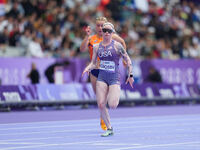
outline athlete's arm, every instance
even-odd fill
[[[115,34],[113,34],[112,37],[112,39],[120,43],[121,43],[125,50],[126,50],[126,46],[125,42],[119,35]],[[125,60],[123,60],[123,63],[125,67],[127,65]]]
[[[85,31],[86,33],[86,35],[84,39],[81,44],[80,49],[80,51],[84,52],[84,50],[85,52],[88,47],[89,42],[90,38],[91,30],[90,26],[88,26]]]
[[[128,68],[128,77],[126,81],[126,85],[128,82],[133,89],[133,84],[134,80],[132,70],[132,64],[131,60],[123,46],[119,43],[117,42],[115,42],[115,46],[118,51],[122,56],[125,61],[126,61]]]
[[[96,68],[97,62],[97,52],[99,45],[100,44],[95,44],[93,47],[93,54],[91,64],[91,70]]]
[[[128,69],[128,71],[129,77],[132,73],[132,64],[131,60],[123,46],[118,42],[115,42],[116,51],[117,49],[118,51],[122,56],[123,58],[126,62]]]
[[[99,45],[100,44],[96,44],[95,46],[94,44],[93,50],[93,54],[92,59],[90,63],[84,70],[82,74],[83,75],[86,71],[89,75],[89,73],[91,70],[96,68],[97,66],[97,52]]]

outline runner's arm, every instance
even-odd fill
[[[128,74],[129,76],[133,74],[132,71],[132,62],[126,51],[122,45],[118,42],[115,42],[115,46],[118,51],[122,56],[125,61],[126,61],[128,69]]]
[[[120,43],[121,43],[125,50],[126,50],[126,44],[124,40],[118,35],[117,34],[113,34],[112,39]],[[127,64],[125,60],[123,60],[123,61],[124,66],[128,65]]]
[[[81,44],[80,49],[81,52],[87,51],[85,50],[88,48],[89,40],[89,36],[87,34]]]
[[[96,68],[97,66],[97,52],[99,45],[100,44],[96,44],[95,46],[94,44],[93,50],[93,54],[92,59],[90,63],[86,68],[85,70],[87,71],[91,71],[91,70]]]
[[[83,41],[82,42],[80,47],[80,51],[82,51],[82,52],[86,51],[86,50],[88,47],[89,42],[90,38],[90,35],[92,31],[91,30],[90,26],[87,26],[86,30],[85,28],[86,35]]]

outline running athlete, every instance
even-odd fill
[[[93,55],[91,63],[84,69],[83,74],[86,72],[88,73],[93,69],[97,67],[97,57],[99,57],[100,61],[99,74],[97,79],[96,88],[97,101],[101,116],[105,123],[107,127],[107,129],[104,134],[100,135],[104,137],[109,136],[114,134],[112,126],[111,126],[109,114],[107,109],[106,106],[108,102],[108,104],[110,108],[115,108],[117,107],[119,103],[120,93],[120,82],[119,61],[120,57],[122,56],[125,61],[126,61],[128,69],[128,77],[126,81],[126,85],[128,82],[133,89],[133,83],[134,81],[132,71],[132,65],[131,60],[123,46],[118,42],[112,39],[112,36],[114,32],[115,32],[114,27],[110,22],[107,22],[103,24],[102,32],[103,30],[103,41],[98,44],[95,45],[93,49]]]
[[[87,47],[89,48],[90,60],[92,60],[93,52],[94,43],[95,44],[97,44],[101,42],[102,40],[102,27],[105,22],[107,22],[107,19],[104,17],[100,17],[96,18],[96,34],[91,36],[91,33],[92,31],[89,25],[86,29],[86,35],[80,47],[81,52],[82,51],[84,51],[88,48]],[[96,94],[96,83],[99,71],[98,67],[91,70],[90,75],[90,80],[94,91]],[[116,34],[112,34],[112,38],[117,41],[121,43],[126,50],[126,45],[123,39]],[[103,120],[101,119],[100,123],[103,130],[106,130],[107,128]]]

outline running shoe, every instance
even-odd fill
[[[114,133],[112,127],[111,129],[108,129],[104,132],[106,133],[104,133],[100,136],[105,137],[112,136]]]
[[[100,127],[101,125],[102,130],[107,130],[107,127],[103,119],[101,117],[100,123]]]

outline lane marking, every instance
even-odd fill
[[[92,131],[97,131],[97,128],[92,128],[88,129],[76,129],[72,130],[72,129],[67,130],[53,131],[47,131],[43,132],[39,131],[31,132],[26,132],[10,133],[0,134],[0,136],[16,135],[24,135],[37,134],[52,133],[61,133],[66,132],[64,133],[69,132],[77,132]],[[120,129],[128,129],[143,128],[151,128],[158,127],[156,128],[161,127],[171,127],[179,125],[177,126],[181,127],[179,126],[183,126],[187,125],[187,126],[192,124],[193,125],[200,125],[200,122],[195,123],[187,122],[188,123],[183,123],[179,124],[181,123],[173,124],[166,124],[150,125],[151,126],[147,125],[142,125],[134,126],[120,127]]]
[[[144,121],[143,119],[157,118],[157,120],[166,120],[163,118],[169,118],[167,117],[178,119],[176,118],[177,116],[179,120],[180,117],[184,118],[187,117],[192,117],[190,116],[198,117],[196,119],[200,117],[200,114],[184,114],[182,115],[169,115],[157,116],[153,116],[143,117],[145,116],[139,117],[136,116],[132,117],[124,117],[114,118],[111,120],[122,120],[120,119],[125,120],[130,120],[130,118],[135,119],[137,120],[135,121],[140,121],[140,119]],[[95,121],[98,119],[87,119],[83,120],[70,120],[66,121],[68,120],[54,121],[45,121],[31,122],[15,123],[4,123],[6,124],[2,123],[0,124],[0,128],[1,126],[10,125],[19,125],[23,124],[28,125],[45,123],[44,124],[54,123],[58,124],[57,123],[77,122],[75,121],[85,122],[85,120]]]
[[[100,140],[102,141],[95,141],[81,142],[75,142],[65,143],[51,144],[43,144],[39,145],[27,146],[14,147],[4,148],[0,149],[3,150],[9,150],[24,149],[37,148],[44,147],[61,146],[72,145],[81,146],[77,144],[90,144],[98,142],[108,142],[113,140],[108,140],[104,141]]]
[[[73,122],[73,124],[59,125],[49,125],[41,126],[37,126],[33,125],[35,126],[22,127],[18,127],[10,128],[11,127],[5,128],[0,128],[0,131],[12,130],[23,129],[23,130],[26,129],[32,129],[53,128],[67,127],[71,127],[78,126],[76,127],[83,126],[93,126],[93,124],[91,123],[81,123],[81,125],[77,123]],[[163,123],[171,121],[173,122],[174,120],[177,124],[178,121],[193,121],[197,122],[200,121],[200,115],[199,118],[195,118],[181,119],[173,118],[175,119],[162,120],[156,119],[158,120],[149,120],[133,121],[133,123],[131,119],[131,123],[129,118],[129,121],[125,121],[120,119],[116,120],[112,120],[113,123],[116,124],[125,124],[129,123],[128,124],[132,123],[136,124],[137,123],[152,123],[159,122]],[[91,120],[86,120],[83,122],[87,122]],[[118,121],[119,120],[122,122],[116,122],[114,121]],[[98,122],[99,122],[99,120],[95,121]],[[66,122],[64,123],[68,123],[70,122]]]
[[[97,136],[101,134],[100,133],[96,133],[96,134],[79,135],[62,136],[57,136],[57,137],[55,136],[42,138],[38,137],[34,138],[26,138],[18,139],[4,140],[0,140],[0,142],[8,142],[21,141],[25,142],[24,141],[42,140],[55,139],[63,138],[61,139],[66,138],[73,138],[90,137],[99,137]],[[149,137],[137,137],[137,139],[145,140],[154,139],[162,139],[168,137],[166,138],[179,138],[188,137],[192,135],[193,138],[194,136],[193,134],[189,135],[191,134],[181,134],[183,133],[179,134],[171,135],[168,134],[170,132],[166,131],[165,132],[161,132],[159,133],[163,135],[164,136],[156,136],[155,138],[155,135],[152,139],[152,137],[147,138]],[[118,135],[120,138],[120,135],[126,134],[131,132],[129,131],[124,131],[126,132],[122,131],[124,132],[118,132],[114,135]],[[154,133],[153,131],[149,132],[143,131],[144,132],[139,131],[139,132],[141,135],[146,134]],[[199,135],[195,135],[198,137],[199,137]],[[136,134],[136,132],[133,133]],[[166,135],[167,133],[167,136]]]
[[[79,135],[71,136],[73,135],[67,136],[60,136],[54,137],[56,136],[51,137],[39,138],[41,137],[31,138],[24,138],[18,139],[20,138],[9,140],[0,140],[0,142],[13,142],[11,141],[15,142],[13,141],[19,141],[23,140],[24,141],[28,141],[32,140],[30,141],[37,140],[42,140],[53,139],[66,138],[70,138],[68,137],[73,138],[88,137],[92,137],[93,136],[97,137],[98,133],[96,134],[91,134],[83,135]]]
[[[94,143],[90,145],[101,146],[122,146],[127,145],[125,146],[129,145],[136,146],[143,145],[141,144],[126,143],[118,143],[120,142],[116,143],[117,142],[113,143],[110,143],[112,142],[106,143],[103,142],[99,143]]]
[[[44,143],[43,143],[39,142],[41,143],[29,142],[4,142],[0,141],[0,144],[5,145],[32,145],[37,144],[35,145],[42,144],[46,144]]]
[[[196,141],[194,142],[190,142],[176,143],[163,144],[159,144],[147,145],[138,146],[128,147],[118,148],[106,149],[109,150],[121,150],[136,149],[146,148],[157,147],[161,147],[176,146],[182,145],[193,144],[199,144],[200,142],[200,141]]]

